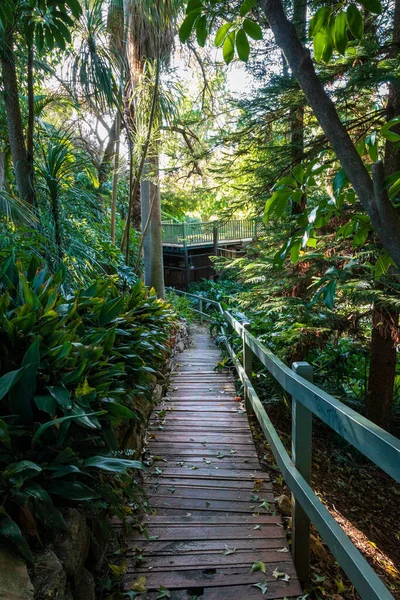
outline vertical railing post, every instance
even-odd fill
[[[183,224],[183,238],[184,260],[184,283],[185,289],[187,292],[189,285],[189,259],[187,243],[187,226],[185,222]]]
[[[248,345],[245,338],[245,333],[250,327],[250,323],[243,323],[243,367],[247,376],[251,383],[252,379],[252,350]],[[244,397],[246,409],[248,416],[254,416],[254,412],[251,404],[245,389],[244,391]]]
[[[203,300],[201,299],[199,299],[199,309],[202,313],[203,311]],[[203,316],[204,315],[200,314],[200,324],[203,324]]]
[[[294,397],[292,397],[292,460],[296,468],[309,484],[311,480],[312,450],[312,412]],[[310,520],[297,500],[292,495],[292,553],[299,581],[303,584],[308,584],[310,573]],[[309,381],[313,382],[313,370],[311,365],[306,362],[294,362],[291,369],[298,375]]]
[[[217,256],[218,250],[218,227],[219,226],[215,225],[213,227],[213,252],[214,256]]]

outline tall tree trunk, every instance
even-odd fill
[[[5,156],[3,152],[3,151],[0,150],[0,192],[3,190],[5,178]]]
[[[299,165],[303,159],[304,153],[304,105],[299,105],[291,106],[290,111],[291,145],[291,160],[293,165]],[[307,9],[307,4],[305,0],[293,0],[293,23],[296,29],[299,38],[303,43],[306,33]],[[292,215],[302,214],[306,206],[306,197],[302,196],[300,202],[292,202]]]
[[[396,371],[397,354],[396,349],[399,335],[398,326],[399,318],[398,311],[391,307],[384,308],[374,305],[372,319],[372,329],[370,359],[370,367],[366,405],[367,417],[382,427],[389,428],[390,418],[393,401],[393,394]],[[385,148],[385,176],[389,176],[400,170],[400,154],[392,142],[387,141]],[[387,121],[400,114],[400,85],[392,81],[389,85],[389,93],[387,107]],[[399,49],[400,37],[400,0],[396,0],[394,18],[392,45],[393,49],[392,55],[396,56]],[[396,133],[400,133],[400,125],[393,129]]]
[[[9,140],[18,192],[21,198],[32,204],[34,200],[33,182],[31,176],[31,170],[27,157],[19,98],[17,77],[15,64],[14,43],[12,32],[10,31],[5,34],[4,49],[1,56],[2,73],[3,77],[4,95],[6,111]]]
[[[151,286],[151,256],[152,252],[151,239],[151,227],[150,212],[152,196],[151,171],[151,164],[148,158],[145,165],[141,182],[140,191],[141,217],[142,221],[141,228],[143,237],[142,242],[144,266],[144,281],[146,286]],[[139,252],[141,253],[141,248],[139,248]],[[140,255],[137,259],[140,260]]]
[[[109,176],[111,170],[111,166],[115,151],[115,147],[117,138],[117,119],[118,117],[117,114],[112,125],[109,132],[109,136],[106,147],[104,151],[102,159],[98,169],[99,189],[106,182]]]
[[[397,358],[396,345],[398,342],[398,315],[397,311],[389,309],[380,309],[374,304],[372,319],[372,329],[370,359],[370,367],[366,407],[367,418],[384,428],[388,428],[390,421],[390,417],[393,400],[393,391],[396,372],[396,364]]]
[[[150,275],[149,286],[154,287],[159,297],[164,298],[165,294],[164,281],[163,254],[162,235],[161,202],[159,180],[159,154],[151,158],[156,177],[155,182],[150,182],[150,243],[151,247],[150,262]]]
[[[115,137],[116,139],[115,144],[114,167],[113,179],[112,196],[111,219],[111,239],[113,244],[115,245],[116,212],[117,194],[118,183],[119,175],[119,164],[120,144],[121,122],[121,117],[118,111],[116,116],[115,131]]]
[[[34,182],[34,125],[35,121],[34,104],[34,46],[32,42],[28,49],[27,83],[28,95],[28,116],[27,139],[27,159],[30,175],[29,175],[32,187],[33,196],[32,197],[32,203],[35,203]]]
[[[287,20],[281,0],[259,0],[259,5],[263,10],[279,47],[283,50],[287,61],[318,121],[334,150],[356,193],[384,247],[400,269],[400,216],[391,202],[386,189],[381,190],[381,194],[375,194],[374,184],[357,150],[339,117],[332,101],[327,94],[315,71],[311,58],[310,53],[299,40],[294,25]]]

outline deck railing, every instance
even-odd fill
[[[211,316],[207,311],[210,307],[219,312],[225,322],[221,330],[226,347],[244,387],[247,412],[256,416],[265,435],[286,483],[292,492],[292,552],[299,580],[305,584],[309,578],[309,554],[310,522],[314,525],[351,581],[363,600],[394,600],[392,595],[311,488],[312,414],[320,419],[395,480],[400,482],[400,441],[393,436],[312,383],[312,366],[305,362],[293,363],[291,369],[279,359],[248,330],[248,324],[240,322],[222,307],[220,303],[200,296],[176,290],[171,290],[196,300],[198,307],[193,309],[203,319]],[[292,397],[292,457],[289,456],[262,403],[252,383],[252,361],[254,354],[281,385]],[[227,327],[242,339],[244,360],[240,363],[226,336]]]
[[[206,222],[182,223],[162,223],[163,235],[163,240],[164,244],[175,244],[187,246],[209,243],[213,245],[216,241],[221,243],[229,241],[251,239],[255,238],[262,233],[264,227],[263,222],[259,219],[248,219],[246,220],[212,221]]]

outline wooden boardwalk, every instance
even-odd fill
[[[124,581],[124,589],[130,590],[139,577],[144,578],[148,591],[139,597],[150,600],[168,596],[173,600],[239,600],[295,598],[302,593],[293,566],[280,516],[277,516],[270,479],[267,473],[261,471],[246,414],[236,396],[233,376],[228,372],[213,371],[221,357],[211,338],[202,328],[195,328],[194,347],[183,352],[168,395],[153,411],[148,434],[148,451],[154,460],[145,484],[154,514],[145,518],[147,535],[141,534],[130,541],[128,568]],[[162,596],[158,590],[167,588],[171,595]],[[257,571],[252,570],[254,563],[263,563]],[[137,561],[137,553],[143,558]]]

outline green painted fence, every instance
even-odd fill
[[[394,600],[392,595],[311,488],[312,414],[318,417],[396,481],[400,482],[400,440],[396,438],[312,383],[312,367],[307,363],[294,363],[291,369],[279,359],[250,332],[248,324],[239,322],[216,301],[177,290],[172,291],[186,295],[196,301],[198,307],[193,310],[200,314],[201,319],[210,318],[208,310],[212,308],[222,315],[226,324],[220,329],[229,354],[244,386],[247,411],[256,416],[270,446],[285,481],[293,493],[292,526],[292,552],[299,579],[305,584],[309,577],[309,542],[310,522],[314,525],[353,584],[363,600]],[[254,354],[281,385],[292,397],[292,457],[288,454],[265,410],[252,383],[252,358]],[[241,337],[243,344],[243,364],[240,363],[226,336],[226,327]]]
[[[202,244],[213,244],[216,239],[221,243],[237,240],[253,239],[262,234],[264,229],[264,225],[261,219],[249,219],[245,220],[214,221],[193,223],[174,223],[162,222],[163,238],[163,244],[177,244],[187,246]]]

